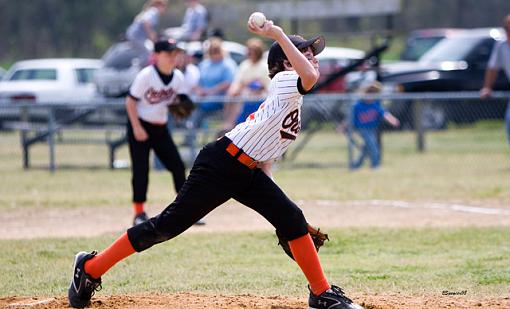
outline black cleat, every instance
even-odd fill
[[[74,265],[73,270],[73,277],[71,281],[70,286],[68,290],[68,298],[70,306],[76,308],[83,308],[89,305],[91,297],[94,295],[95,291],[99,291],[101,288],[101,278],[95,279],[93,278],[84,271],[84,265],[86,261],[94,257],[98,253],[94,251],[95,252],[90,253],[84,252],[79,252],[75,257]]]
[[[144,222],[148,221],[149,219],[146,213],[144,212],[141,213],[135,216],[133,222],[133,226],[135,226]]]
[[[339,287],[332,285],[330,290],[329,289],[318,296],[315,296],[310,290],[309,303],[309,309],[364,309],[360,305],[356,304],[350,299],[346,297],[344,293]]]

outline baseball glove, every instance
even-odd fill
[[[187,95],[183,94],[178,94],[168,107],[170,113],[177,119],[183,119],[189,117],[193,110],[194,110],[195,106],[191,99]]]
[[[320,228],[316,228],[312,226],[309,224],[307,224],[308,231],[313,241],[315,247],[317,251],[318,252],[321,246],[323,246],[325,241],[329,239],[328,234],[321,232]],[[276,229],[276,234],[278,238],[278,245],[280,245],[284,251],[290,258],[294,259],[293,255],[291,251],[290,246],[287,239],[277,230]]]

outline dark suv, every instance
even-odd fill
[[[502,29],[494,28],[464,30],[453,36],[444,38],[415,62],[400,62],[383,65],[380,76],[386,91],[413,92],[468,91],[477,91],[482,87],[487,63],[494,45],[496,41],[505,40],[505,34]],[[429,128],[442,128],[450,121],[461,123],[471,122],[478,119],[497,118],[503,118],[505,107],[505,101],[495,102],[488,107],[487,101],[471,102],[432,102],[426,111],[431,115],[428,122],[423,124]],[[411,101],[392,104],[390,110],[403,120],[405,126],[412,125]],[[504,74],[499,74],[494,90],[510,90],[510,84]]]
[[[420,57],[434,46],[443,39],[455,36],[462,33],[463,29],[451,28],[429,28],[427,29],[418,29],[411,32],[407,38],[405,44],[404,49],[400,57],[401,60],[406,61],[417,61]]]

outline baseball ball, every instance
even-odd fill
[[[255,12],[250,15],[250,19],[252,20],[254,24],[261,28],[263,27],[266,21],[266,18],[264,14],[260,12]]]

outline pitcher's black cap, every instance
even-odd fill
[[[325,47],[325,38],[321,35],[308,40],[307,40],[300,36],[296,35],[289,35],[288,37],[294,45],[300,50],[307,47],[312,46],[313,54],[316,55],[323,51]],[[271,46],[269,50],[268,57],[268,67],[271,68],[276,64],[284,60],[287,60],[287,57],[283,51],[283,50],[276,40]]]

